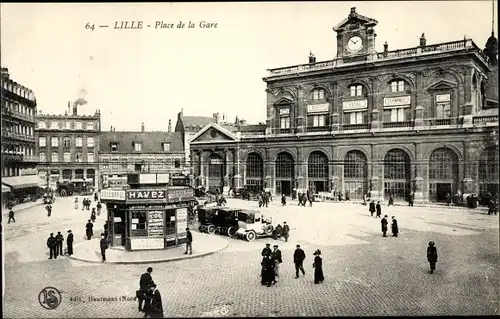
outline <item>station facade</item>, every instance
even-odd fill
[[[496,41],[493,34],[483,52],[471,39],[428,45],[424,33],[413,48],[390,51],[386,41],[383,52],[375,52],[375,27],[378,21],[358,14],[353,7],[348,17],[333,28],[337,33],[337,58],[319,63],[311,53],[308,64],[272,69],[264,80],[267,84],[267,117],[265,125],[239,125],[227,126],[215,123],[208,124],[193,137],[190,144],[191,161],[195,178],[200,185],[228,190],[232,187],[254,185],[277,194],[290,195],[294,188],[299,191],[338,192],[349,195],[350,199],[362,199],[364,195],[381,200],[387,199],[392,194],[396,200],[406,200],[411,194],[416,202],[443,201],[447,194],[489,193],[498,197],[498,89],[491,91],[491,85],[497,86],[498,73]]]

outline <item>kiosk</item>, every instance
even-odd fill
[[[159,249],[164,249],[177,246],[186,242],[186,229],[188,225],[188,210],[190,202],[194,200],[194,192],[191,187],[175,186],[154,187],[150,184],[146,186],[140,185],[136,188],[126,189],[107,189],[100,192],[101,202],[107,206],[107,221],[108,239],[111,246],[116,247],[122,246],[128,251]]]

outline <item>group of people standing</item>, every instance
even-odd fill
[[[395,217],[396,216],[392,216],[391,230],[393,235],[391,236],[393,237],[397,237],[399,232],[398,223]],[[388,222],[387,220],[388,216],[386,215],[382,218],[381,222],[382,228],[383,237],[387,237],[386,232],[387,234],[388,228]]]
[[[270,201],[272,201],[272,194],[268,191],[261,191],[257,196],[258,203],[260,208],[265,206],[267,208]]]
[[[54,236],[54,233],[50,233],[50,235],[47,241],[47,246],[49,249],[49,259],[57,259],[58,256],[64,255],[63,248],[64,237],[59,230],[56,236]],[[68,233],[66,240],[67,246],[67,255],[70,256],[73,254],[73,243],[74,239],[72,231],[68,229],[67,233]]]
[[[270,287],[278,282],[280,274],[280,264],[283,263],[282,254],[277,244],[273,246],[273,251],[270,247],[270,244],[266,244],[266,246],[261,253],[262,257],[261,266],[261,284]],[[314,283],[317,284],[324,282],[323,268],[321,254],[321,252],[318,248],[314,253],[315,256],[313,266],[314,270]],[[299,271],[305,276],[305,271],[303,265],[306,255],[299,245],[297,245],[293,256],[293,260],[295,267],[296,274],[295,278],[299,278]]]

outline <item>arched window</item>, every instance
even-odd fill
[[[325,98],[325,90],[320,88],[316,89],[315,88],[312,92],[312,99],[315,100],[324,100]]]
[[[455,153],[451,150],[447,148],[438,148],[431,153],[429,160],[429,200],[434,201],[446,201],[448,196],[453,196],[458,190],[458,159]]]
[[[395,199],[407,200],[411,190],[411,170],[409,156],[405,151],[398,149],[393,149],[387,153],[384,159],[384,196],[388,198],[391,196]]]
[[[246,185],[253,185],[259,190],[263,190],[264,171],[263,158],[257,153],[251,153],[247,156],[246,163],[246,167],[245,171],[246,175]]]
[[[309,155],[308,162],[308,170],[309,188],[314,192],[318,192],[327,191],[329,188],[329,174],[328,159],[326,155],[322,152],[318,151],[314,151]]]
[[[497,146],[492,146],[485,149],[481,154],[478,167],[479,175],[479,189],[480,195],[485,195],[489,192],[495,199],[498,194],[499,180],[499,156],[498,151],[499,151]]]
[[[352,200],[353,199],[362,199],[364,195],[368,193],[367,166],[367,161],[366,157],[362,152],[357,150],[353,150],[348,152],[345,157],[344,162],[344,182],[345,196]]]
[[[278,155],[276,159],[276,177],[279,178],[293,178],[294,176],[294,162],[293,158],[289,153],[283,152],[279,154]]]

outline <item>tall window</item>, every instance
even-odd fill
[[[71,146],[71,138],[69,137],[64,137],[63,140],[63,144],[64,148],[70,148]]]
[[[405,82],[401,80],[397,80],[399,81],[392,81],[391,84],[391,92],[404,92],[405,90]]]
[[[363,90],[362,85],[351,85],[349,88],[351,98],[352,97],[362,96],[363,94]]]
[[[131,229],[131,236],[147,236],[147,229],[146,225],[147,221],[146,220],[147,212],[145,211],[140,211],[138,212],[132,212]]]
[[[325,96],[325,90],[323,89],[316,89],[314,90],[313,91],[313,100],[324,100]]]
[[[65,128],[66,130],[70,130],[71,128],[71,122],[67,121],[65,123]]]
[[[82,137],[76,137],[75,140],[75,146],[78,147],[82,147],[83,145],[83,141]]]
[[[65,152],[63,156],[64,156],[64,162],[68,163],[71,162],[71,153],[67,152]]]
[[[276,177],[279,178],[294,178],[294,162],[293,158],[290,154],[286,153],[279,153],[276,159]]]
[[[82,161],[82,154],[83,153],[79,152],[77,154],[76,152],[76,157],[75,159],[77,163],[81,163]]]
[[[40,152],[39,154],[39,158],[40,162],[46,162],[46,153],[44,152]]]
[[[82,130],[82,123],[80,122],[75,122],[75,129],[78,130]]]
[[[325,115],[315,115],[310,117],[312,117],[312,126],[315,127],[319,127],[326,126],[327,121],[326,120],[327,116]]]
[[[87,147],[90,148],[94,147],[94,137],[87,137]]]
[[[260,155],[256,153],[252,153],[248,155],[246,162],[246,177],[249,178],[259,178],[259,179],[263,178],[263,161]]]
[[[59,141],[58,137],[51,137],[51,146],[54,147],[58,147],[58,141]]]
[[[308,177],[311,178],[320,178],[324,179],[324,178],[328,179],[328,159],[324,153],[320,152],[314,152],[309,156],[308,163]]]
[[[53,152],[51,155],[51,161],[54,162],[59,162],[59,154],[57,152]]]
[[[87,153],[87,162],[92,163],[94,162],[94,153]]]
[[[344,177],[349,178],[353,178],[364,179],[367,175],[367,168],[366,157],[362,152],[358,151],[351,151],[347,153],[345,158],[344,171]]]
[[[46,137],[39,137],[39,147],[46,147]]]
[[[212,177],[222,177],[223,175],[223,162],[222,158],[218,155],[216,154],[212,154],[210,158],[209,167],[209,176]]]
[[[280,128],[283,129],[289,129],[290,127],[290,117],[286,116],[288,117],[280,117]]]
[[[410,119],[410,111],[411,109],[407,107],[403,107],[399,108],[396,108],[384,109],[384,122],[398,122],[409,121]]]
[[[451,150],[444,148],[440,148],[433,151],[429,159],[429,179],[436,180],[454,180],[458,173],[457,157]]]
[[[366,122],[365,119],[366,115],[367,117],[367,112],[357,111],[359,112],[350,112],[344,113],[344,124],[362,124]]]
[[[480,157],[479,164],[479,181],[482,182],[493,181],[498,183],[499,175],[499,156],[497,147],[489,147],[483,151]]]
[[[451,94],[443,94],[441,95],[436,95],[436,118],[439,119],[446,119],[451,117]]]

